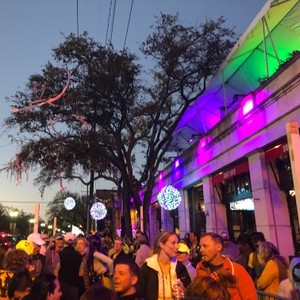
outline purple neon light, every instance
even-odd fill
[[[243,107],[243,115],[247,114],[248,112],[252,110],[254,105],[253,104],[253,99],[250,99],[246,101]]]

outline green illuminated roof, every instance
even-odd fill
[[[290,58],[293,51],[300,50],[300,0],[270,0],[265,5],[236,44],[221,66],[219,70],[211,79],[204,94],[187,110],[178,127],[181,136],[186,140],[193,134],[197,133],[201,135],[218,123],[222,116],[222,108],[227,107],[229,111],[235,95],[247,94],[259,87],[261,79],[265,79],[273,75],[279,67],[280,64],[285,62]],[[264,32],[265,40],[263,37]]]

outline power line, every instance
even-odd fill
[[[124,42],[123,49],[125,49],[126,44],[127,40],[127,36],[128,34],[129,28],[131,17],[133,7],[134,1],[134,0],[131,1],[131,6],[129,15],[128,19],[126,32]]]
[[[107,45],[108,35],[109,26],[110,22],[111,11],[112,3],[113,0],[111,0],[110,3],[109,11],[108,15],[107,26],[105,40],[105,45]]]
[[[13,145],[13,142],[10,143],[2,145],[0,145],[0,148],[5,147],[12,145]]]
[[[77,12],[76,10],[77,14],[77,37],[79,37],[79,0],[77,0]]]
[[[110,3],[108,18],[107,25],[105,41],[105,45],[111,44],[112,40],[113,31],[114,27],[115,14],[116,10],[116,0],[111,0]]]
[[[112,39],[114,27],[115,16],[116,8],[116,0],[112,0],[114,1],[113,10],[112,19],[111,26],[110,39],[110,43],[112,43]]]

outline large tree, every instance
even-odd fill
[[[19,91],[10,100],[14,107],[21,108],[28,105],[33,109],[21,110],[13,114],[5,121],[8,127],[19,128],[20,136],[12,136],[13,140],[21,141],[21,148],[17,162],[12,165],[20,172],[27,166],[42,167],[37,183],[44,185],[50,184],[55,180],[78,178],[86,183],[91,183],[98,178],[103,177],[115,183],[123,200],[123,209],[125,224],[125,231],[130,237],[131,231],[129,209],[130,199],[134,199],[137,210],[143,204],[144,216],[147,216],[158,169],[165,158],[175,130],[186,109],[204,92],[208,80],[218,68],[233,45],[234,32],[224,26],[224,19],[208,20],[197,27],[191,26],[187,27],[180,24],[178,16],[162,15],[157,20],[153,30],[141,47],[141,52],[147,57],[151,58],[153,67],[147,76],[141,73],[142,68],[137,62],[137,57],[125,50],[116,52],[112,47],[106,48],[97,43],[86,34],[78,37],[72,34],[52,52],[55,64],[49,62],[43,70],[43,75],[31,75],[26,91]],[[37,103],[28,103],[28,99],[36,99],[42,96],[45,99],[53,99],[66,88],[67,72],[62,70],[69,70],[71,81],[65,93],[55,102],[32,108]],[[147,227],[147,218],[143,226]],[[86,182],[84,176],[89,176]]]

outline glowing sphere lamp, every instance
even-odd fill
[[[100,202],[97,202],[93,204],[90,210],[91,217],[95,220],[100,220],[104,219],[107,214],[107,210],[104,204]]]
[[[71,210],[75,207],[76,203],[74,199],[71,197],[67,197],[64,201],[64,205],[67,210]]]
[[[162,189],[158,195],[158,201],[159,203],[164,209],[169,210],[173,210],[177,208],[180,204],[181,203],[181,199],[179,191],[175,188],[170,185],[168,185]]]

